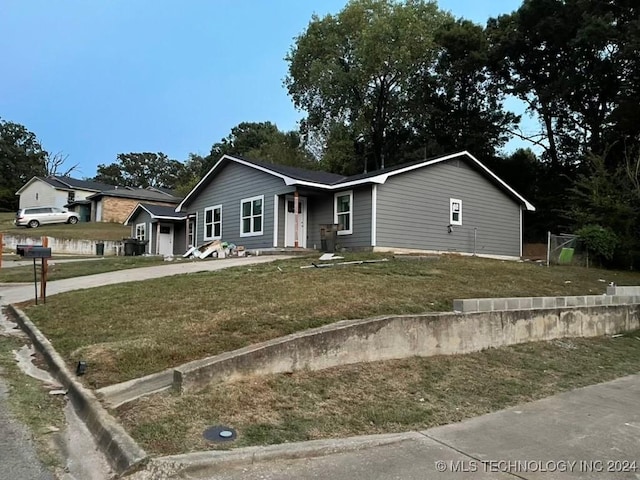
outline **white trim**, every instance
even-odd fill
[[[205,241],[220,239],[222,238],[223,221],[223,217],[222,204],[204,208],[203,212],[204,214],[203,239]],[[211,230],[212,236],[207,236],[207,220],[206,222],[207,211],[211,211],[212,215]],[[220,221],[215,223],[215,210],[219,209],[220,213]],[[216,236],[215,233],[215,227],[216,223],[220,223],[220,235]]]
[[[499,260],[503,260],[516,261],[520,260],[520,257],[516,256],[485,254],[475,254],[468,252],[454,251],[432,250],[405,248],[383,247],[373,247],[372,252],[382,253],[407,254],[423,254],[446,255],[454,256],[475,257],[485,258]]]
[[[519,209],[520,225],[519,239],[520,241],[519,243],[520,247],[520,257],[522,257],[523,253],[523,210],[521,205]]]
[[[148,240],[147,237],[147,224],[148,223],[145,222],[141,223],[137,223],[135,226],[135,238],[138,240]],[[144,238],[140,238],[138,234],[138,230],[142,225],[143,237]]]
[[[222,162],[226,160],[235,162],[240,164],[269,174],[283,180],[287,186],[291,186],[295,185],[312,187],[331,191],[338,190],[358,185],[371,183],[376,184],[384,184],[389,177],[397,175],[417,169],[449,160],[461,156],[466,155],[486,173],[501,185],[515,197],[530,211],[535,211],[535,207],[520,195],[467,151],[463,151],[426,161],[399,169],[373,176],[347,182],[340,182],[333,184],[326,184],[295,179],[286,175],[281,174],[265,167],[256,165],[250,162],[228,155],[224,155],[209,171],[187,195],[183,201],[176,208],[176,212],[179,212],[188,200],[194,195],[196,191],[209,177]]]
[[[338,197],[349,196],[349,212],[340,212],[341,215],[347,213],[349,214],[349,228],[345,230],[338,230],[336,235],[349,235],[353,233],[353,228],[354,218],[353,191],[348,189],[347,191],[337,192],[334,195],[334,223],[339,225],[337,208],[338,204]]]
[[[153,226],[153,222],[149,223],[149,236],[148,249],[149,253],[152,253],[153,249]]]
[[[462,217],[463,211],[463,204],[461,199],[450,198],[449,224],[452,225],[461,226],[463,223]],[[454,220],[453,215],[454,217],[454,204],[457,204],[459,210],[455,213],[458,213],[458,220]]]
[[[274,197],[274,224],[273,243],[273,247],[277,247],[278,238],[279,216],[279,198],[277,194],[275,194]],[[286,214],[285,216],[285,221],[286,219]]]
[[[198,233],[198,225],[199,215],[197,210],[195,213],[195,221],[194,240],[194,246],[197,246],[198,244],[197,231]]]
[[[377,189],[378,185],[374,184],[372,187],[372,209],[371,216],[372,214],[371,221],[371,244],[374,248],[376,246],[377,236]]]
[[[246,198],[240,200],[240,237],[245,237],[262,236],[264,231],[265,208],[264,195],[257,196]],[[260,231],[252,231],[248,233],[243,233],[243,204],[250,202],[253,209],[253,202],[257,200],[261,200],[261,227]],[[251,226],[253,229],[253,219],[257,217],[257,215],[253,215],[253,211],[252,209],[250,218],[252,219]]]

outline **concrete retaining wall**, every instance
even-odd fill
[[[90,390],[86,389],[67,368],[65,363],[48,340],[37,328],[23,312],[11,305],[7,306],[15,315],[17,320],[21,327],[28,335],[36,348],[43,356],[49,367],[52,374],[68,391],[68,395],[79,417],[85,424],[94,437],[100,449],[116,472],[123,475],[132,472],[144,465],[148,460],[148,455],[128,434],[124,429],[102,406]]]
[[[607,295],[618,296],[635,296],[640,297],[640,286],[617,286],[613,285],[607,287]]]
[[[104,254],[106,256],[116,255],[120,242],[116,241],[97,241],[69,239],[63,239],[52,237],[47,237],[48,241],[48,245],[52,250],[52,254],[63,254],[92,255],[96,255],[96,243],[105,243]],[[3,251],[15,253],[16,246],[24,244],[27,245],[42,245],[42,237],[24,235],[10,235],[4,234],[3,239],[4,247]]]
[[[174,370],[173,384],[175,389],[182,392],[199,389],[213,382],[221,382],[247,376],[297,371],[305,369],[318,370],[340,365],[410,357],[468,353],[492,347],[567,337],[592,337],[632,330],[640,328],[640,305],[611,305],[569,308],[535,309],[494,312],[426,314],[422,315],[385,317],[363,320],[345,321],[298,333],[216,356],[187,363]]]

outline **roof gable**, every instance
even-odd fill
[[[520,195],[467,151],[461,152],[403,164],[376,171],[355,175],[347,177],[327,172],[315,171],[280,165],[269,164],[252,160],[237,156],[225,155],[219,160],[188,194],[175,210],[179,211],[193,199],[215,176],[217,172],[230,162],[238,163],[264,172],[282,179],[286,185],[299,185],[333,191],[359,185],[370,184],[384,184],[390,176],[400,175],[414,170],[461,157],[465,158],[501,189],[505,190],[514,200],[524,206],[527,210],[535,211],[535,207]]]
[[[152,201],[158,201],[168,203],[173,203],[178,204],[181,200],[181,198],[173,196],[169,194],[144,188],[126,187],[114,188],[96,193],[88,197],[91,200],[106,196],[111,197],[125,198]]]
[[[144,210],[150,215],[152,219],[167,220],[184,220],[187,218],[187,214],[183,212],[176,212],[173,206],[167,206],[143,203],[138,203],[123,223],[124,225],[128,225],[131,220],[137,216],[140,210]]]

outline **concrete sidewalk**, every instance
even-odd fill
[[[238,257],[217,260],[195,261],[185,261],[150,267],[135,268],[48,282],[47,296],[69,291],[144,280],[182,274],[209,271],[214,271],[237,266],[249,266],[289,258],[291,257],[277,255],[266,255],[262,256]],[[0,305],[26,301],[34,298],[33,284],[0,288]]]
[[[212,463],[206,468],[200,457],[200,465],[184,472],[190,478],[225,480],[292,479],[362,480],[487,479],[640,479],[640,375],[633,375],[609,382],[564,393],[545,399],[450,425],[404,435],[404,439],[392,444],[316,457],[255,463],[256,455],[246,461]],[[282,457],[304,447],[304,443],[279,446]],[[272,450],[266,457],[279,458]]]

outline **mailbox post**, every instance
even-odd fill
[[[46,303],[46,283],[45,260],[51,258],[51,248],[44,247],[39,245],[17,245],[16,250],[17,254],[24,258],[32,258],[33,260],[34,281],[35,295],[35,303],[38,304],[37,274],[36,273],[36,259],[41,259],[42,263],[41,272],[42,294],[43,302]]]

